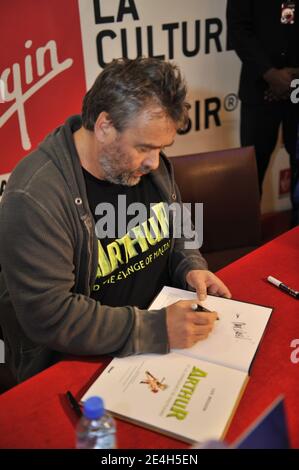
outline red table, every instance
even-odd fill
[[[290,345],[293,339],[299,338],[299,301],[282,292],[264,280],[268,275],[272,275],[299,291],[299,226],[221,270],[219,274],[231,289],[234,298],[250,302],[273,306],[274,310],[251,371],[251,378],[231,424],[227,437],[228,442],[234,441],[255,418],[280,394],[284,394],[292,447],[299,448],[299,364],[292,363],[290,359],[292,349]],[[61,362],[21,384],[0,396],[0,448],[74,448],[74,429],[76,418],[68,407],[64,394],[67,389],[71,390],[75,396],[80,397],[110,359],[89,358],[85,359],[76,357]],[[118,448],[187,448],[184,443],[122,421],[118,421]]]

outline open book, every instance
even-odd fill
[[[248,373],[253,359],[269,319],[272,312],[272,308],[257,305],[229,299],[208,295],[206,300],[199,303],[203,306],[210,310],[218,313],[219,321],[216,321],[214,328],[207,340],[197,342],[193,347],[176,351],[182,354],[189,355],[207,361],[243,371]],[[172,304],[180,300],[192,300],[197,298],[196,294],[192,292],[165,286],[149,308],[153,311]]]
[[[190,443],[201,442],[210,439],[222,439],[239,401],[248,379],[248,371],[272,311],[270,308],[212,296],[208,296],[202,304],[210,310],[217,310],[220,319],[212,332],[207,339],[188,349],[173,351],[166,355],[150,354],[113,359],[108,366],[84,395],[83,400],[94,395],[100,395],[104,400],[106,409],[115,416],[172,436]],[[158,309],[183,299],[196,299],[195,293],[165,286],[149,308]]]

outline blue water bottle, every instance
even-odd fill
[[[116,427],[114,419],[106,412],[105,413],[104,404],[102,398],[95,396],[85,400],[83,408],[83,415],[79,421],[76,431],[76,445],[77,449],[112,449],[116,448]]]

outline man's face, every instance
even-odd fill
[[[138,184],[142,176],[159,167],[159,154],[162,149],[173,144],[176,133],[176,125],[159,109],[149,109],[142,112],[130,122],[129,127],[122,132],[117,132],[113,127],[113,135],[110,134],[108,141],[102,145],[99,160],[105,179],[115,184],[120,184],[130,186]]]

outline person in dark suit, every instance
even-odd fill
[[[262,194],[262,184],[271,155],[276,145],[280,125],[282,124],[284,145],[290,156],[291,174],[291,197],[293,209],[293,226],[298,222],[298,204],[294,197],[294,190],[298,177],[298,160],[296,160],[296,147],[298,123],[298,105],[291,102],[290,95],[293,90],[291,86],[293,79],[299,78],[299,0],[284,1],[280,0],[227,0],[227,19],[229,44],[236,52],[242,62],[239,91],[239,95],[241,102],[241,121],[240,134],[242,146],[255,145],[260,190]]]

